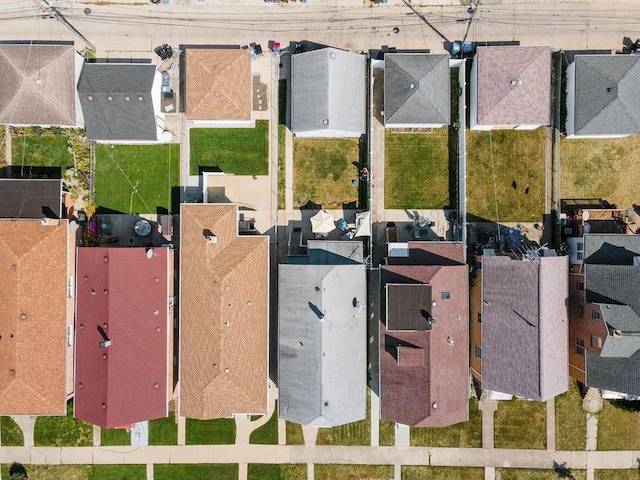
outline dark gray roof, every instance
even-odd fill
[[[92,140],[113,141],[157,141],[158,137],[154,109],[152,101],[152,88],[157,68],[151,64],[129,64],[85,63],[78,84],[78,91],[88,138]]]
[[[588,234],[584,236],[584,263],[590,265],[594,264],[613,265],[632,265],[634,257],[640,256],[640,235],[608,234]]]
[[[432,306],[432,290],[430,285],[422,284],[386,284],[387,298],[386,304],[387,312],[387,329],[390,331],[402,330],[403,331],[424,331],[429,329],[428,317]]]
[[[24,219],[61,218],[62,200],[62,179],[0,179],[0,218],[20,218]]]
[[[482,264],[483,299],[482,324],[482,378],[483,388],[542,401],[546,400],[564,392],[568,387],[568,328],[566,304],[568,297],[568,266],[566,257],[542,257],[535,260],[515,260],[505,256],[484,256]]]
[[[450,72],[448,55],[413,53],[387,53],[385,57],[384,90],[384,103],[385,125],[399,124],[403,125],[412,124],[450,124]]]
[[[574,131],[576,135],[595,135],[636,134],[640,133],[640,97],[637,90],[640,83],[640,57],[632,55],[576,55],[575,60],[575,100]]]
[[[365,57],[362,55],[332,48],[325,48],[291,56],[292,68],[291,121],[293,133],[298,135],[335,136],[346,133],[352,136],[358,136],[365,133],[366,87]]]
[[[278,314],[278,351],[279,417],[301,424],[329,427],[348,423],[366,418],[367,306],[366,266],[362,265],[285,265],[279,265]]]
[[[596,355],[586,350],[586,382],[588,386],[626,394],[640,396],[640,351],[637,351],[632,355],[627,358],[604,357]]]
[[[613,304],[630,306],[634,312],[640,314],[640,266],[624,265],[588,265],[586,268],[586,301],[590,303]]]
[[[629,305],[623,305],[608,304],[604,305],[601,305],[601,313],[604,320],[613,330],[617,330],[624,333],[636,333],[640,334],[640,317]]]

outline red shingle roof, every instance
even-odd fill
[[[170,267],[167,248],[155,248],[149,258],[145,248],[85,248],[78,248],[77,263],[77,293],[75,417],[105,428],[110,428],[166,416],[168,407],[168,357],[171,328],[168,311]],[[106,341],[100,330],[114,343],[101,349],[100,342]]]

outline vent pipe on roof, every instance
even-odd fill
[[[207,241],[207,243],[213,244],[217,244],[218,242],[218,237],[212,234],[206,237]]]

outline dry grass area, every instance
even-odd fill
[[[620,469],[616,470],[595,470],[595,480],[636,480],[640,479],[640,472],[636,469],[627,469],[625,470]]]
[[[293,160],[294,166],[293,177],[293,184],[294,208],[300,208],[309,202],[320,205],[325,209],[342,209],[343,205],[356,202],[358,198],[358,185],[353,185],[352,181],[357,180],[359,175],[358,168],[353,162],[359,163],[359,150],[358,139],[322,139],[294,138],[294,147]]]
[[[586,450],[586,413],[582,407],[582,399],[576,381],[571,378],[569,385],[569,390],[565,393],[555,398],[556,432],[556,450]]]
[[[315,464],[314,468],[315,480],[360,480],[364,479],[377,480],[392,480],[394,477],[394,467],[391,465],[357,465],[343,464],[339,465],[335,464]]]
[[[304,438],[302,428],[300,424],[286,421],[286,445],[304,445]]]
[[[597,446],[598,450],[636,450],[640,449],[640,410],[638,410],[637,402],[615,402],[605,401],[603,410],[600,412],[598,420],[598,439]]]
[[[575,480],[586,480],[586,470],[570,470],[571,477],[562,477],[560,473],[552,469],[547,470],[525,469],[513,469],[501,468],[496,470],[496,478],[500,478],[502,480],[557,480],[563,478],[572,478]]]
[[[640,198],[637,193],[637,182],[636,175],[638,158],[640,158],[640,136],[632,136],[627,138],[615,139],[569,139],[563,138],[560,143],[561,175],[561,198],[602,198],[623,208],[630,208],[633,203],[640,203]]]
[[[417,466],[401,466],[401,476],[402,480],[483,480],[485,477],[484,468],[464,467],[465,468],[451,467]]]
[[[370,390],[367,390],[367,398],[366,419],[339,426],[330,428],[319,428],[316,443],[318,445],[355,446],[370,446],[371,442],[371,425],[370,418],[371,414],[370,407]]]
[[[477,399],[469,399],[469,421],[463,422],[443,428],[411,428],[410,433],[410,444],[413,446],[422,446],[461,448],[481,448],[482,444],[482,412],[479,411]]]
[[[470,221],[481,221],[485,219],[489,221],[512,222],[539,222],[544,212],[545,196],[545,129],[539,128],[532,131],[498,130],[489,132],[479,131],[467,131],[467,187],[468,209]]]
[[[515,399],[506,401],[500,401],[498,409],[494,415],[494,428],[495,448],[518,449],[535,449],[542,450],[546,448],[546,404],[542,402]]]

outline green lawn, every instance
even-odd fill
[[[225,419],[206,420],[186,419],[186,445],[235,444],[236,429],[235,420],[232,418],[223,418]]]
[[[177,424],[175,420],[175,413],[171,409],[168,417],[149,421],[149,445],[177,445]]]
[[[498,409],[494,415],[494,439],[495,448],[520,449],[546,449],[546,404],[541,402],[514,399],[506,401],[500,401]]]
[[[240,175],[268,175],[269,171],[268,161],[269,155],[269,122],[265,120],[257,120],[255,128],[204,128],[190,129],[190,175],[199,175],[199,167],[219,168],[222,172]]]
[[[156,464],[154,467],[154,480],[192,480],[215,479],[238,479],[238,464]]]
[[[363,420],[331,428],[319,428],[316,443],[318,445],[356,446],[369,446],[371,441],[370,424],[370,391],[367,389],[367,403],[366,418]]]
[[[628,469],[624,470],[620,469],[616,470],[595,470],[595,480],[636,480],[640,479],[640,472],[635,468],[633,469]]]
[[[247,476],[249,480],[297,480],[306,478],[307,468],[306,464],[249,464],[248,469]]]
[[[379,446],[395,446],[395,424],[392,422],[383,420],[379,420]]]
[[[47,166],[58,166],[62,168],[62,174],[68,168],[73,166],[73,159],[71,154],[68,149],[68,137],[60,135],[28,136],[25,135],[13,137],[11,146],[12,162],[13,165]]]
[[[283,125],[279,125],[278,128],[278,209],[285,209],[286,207],[285,199],[286,195],[286,154],[285,150],[286,146],[286,127]]]
[[[410,441],[412,446],[426,446],[441,447],[464,448],[480,448],[482,445],[482,413],[478,408],[478,404],[477,400],[473,398],[469,400],[469,421],[442,428],[411,428],[410,433]]]
[[[346,464],[342,465],[332,464],[315,464],[314,467],[315,480],[353,480],[372,479],[379,480],[392,480],[394,477],[394,467],[391,465],[356,465]]]
[[[35,480],[146,480],[146,465],[24,465],[29,478]],[[9,479],[10,464],[2,464],[2,478]]]
[[[560,144],[561,172],[561,198],[602,198],[623,208],[630,208],[634,203],[638,203],[637,186],[634,176],[628,174],[637,168],[637,160],[640,156],[640,136],[631,136],[626,138],[614,139],[572,139],[562,138]]]
[[[541,221],[545,205],[545,128],[539,128],[533,131],[499,130],[489,132],[479,131],[467,131],[467,178],[468,212],[471,221],[481,221],[524,222]]]
[[[267,423],[255,430],[251,433],[249,443],[252,444],[269,444],[278,445],[278,417],[277,402],[276,407],[273,413],[267,422]]]
[[[0,445],[5,446],[24,446],[24,440],[23,433],[19,426],[15,423],[13,419],[7,416],[0,417]]]
[[[156,213],[158,207],[171,210],[172,203],[171,188],[180,185],[179,165],[180,161],[180,150],[178,144],[164,144],[160,145],[120,145],[114,146],[96,145],[96,163],[95,198],[96,207],[124,213]]]
[[[484,480],[484,468],[476,468],[468,467],[464,468],[452,467],[415,466],[401,466],[401,480]]]
[[[37,418],[34,430],[34,440],[35,446],[54,446],[58,447],[89,446],[93,445],[93,429],[92,425],[76,419],[73,416],[73,404],[71,400],[67,404],[67,416],[41,416]]]
[[[101,429],[100,442],[100,446],[124,446],[131,445],[131,434],[125,429]]]
[[[560,474],[552,469],[545,470],[531,469],[517,469],[499,468],[496,472],[496,478],[498,478],[498,471],[502,480],[558,480],[562,478],[568,478],[566,477],[561,477]],[[586,470],[570,470],[574,480],[586,480]]]
[[[286,445],[304,445],[304,439],[303,435],[302,426],[299,424],[286,421]]]
[[[586,413],[582,407],[582,399],[576,381],[570,378],[569,391],[555,398],[556,436],[556,450],[586,450]]]
[[[392,209],[440,209],[451,205],[449,186],[449,169],[448,128],[433,129],[433,133],[394,133],[388,130],[385,134],[385,208]]]
[[[608,401],[604,401],[604,407],[598,418],[598,440],[597,444],[598,450],[636,450],[640,449],[640,411],[627,408],[635,402],[624,403],[620,402],[615,403]]]
[[[340,209],[346,204],[356,202],[358,198],[358,186],[351,182],[358,179],[359,174],[358,167],[354,166],[352,162],[359,163],[359,148],[358,139],[332,139],[294,138],[294,145],[293,160],[294,166],[293,177],[293,194],[294,208],[300,208],[309,202],[320,205],[326,209]]]

